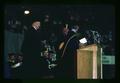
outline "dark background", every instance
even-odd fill
[[[104,50],[103,48],[104,55],[108,55],[115,56],[115,49],[114,45],[115,41],[115,7],[112,5],[5,5],[4,8],[4,15],[5,13],[4,22],[5,27],[4,32],[4,52],[5,72],[6,76],[4,77],[9,78],[10,76],[10,71],[7,65],[7,59],[8,53],[20,53],[21,46],[24,36],[24,31],[31,26],[31,20],[34,18],[40,19],[43,24],[42,26],[46,32],[46,37],[49,38],[50,33],[54,33],[58,36],[63,24],[68,23],[71,25],[75,23],[80,23],[80,28],[79,32],[85,34],[87,30],[97,31],[101,37],[101,41],[100,45],[103,46]],[[114,78],[115,66],[113,65],[103,65],[103,78]],[[29,15],[25,15],[24,12],[26,10],[30,10],[30,14]],[[49,22],[45,22],[45,19],[47,19],[47,14],[49,17]],[[109,32],[111,32],[112,33],[109,38]],[[91,40],[91,44],[92,42],[94,40]]]

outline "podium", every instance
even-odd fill
[[[101,79],[102,77],[102,49],[99,45],[95,44],[91,44],[93,45],[87,45],[89,46],[82,47],[77,50],[77,66],[76,64],[77,68],[76,67],[77,70],[77,74],[76,72],[77,76],[77,79]]]

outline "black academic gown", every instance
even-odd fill
[[[22,48],[22,52],[24,56],[23,57],[23,62],[22,69],[23,67],[22,75],[21,73],[22,78],[40,78],[44,76],[47,72],[48,71],[47,64],[47,63],[44,58],[41,57],[40,54],[42,50],[43,46],[42,46],[41,42],[44,38],[42,30],[37,30],[37,31],[33,28],[31,26],[31,28],[27,30],[25,34],[23,43]]]
[[[59,79],[75,79],[76,77],[76,68],[75,70],[76,66],[76,65],[75,61],[76,63],[75,59],[76,61],[77,50],[79,47],[79,42],[77,37],[74,37],[73,40],[72,38],[68,44],[63,57],[58,60],[58,65],[56,69],[57,74],[56,72],[56,78]],[[65,46],[68,40],[71,36],[75,34],[73,31],[70,31],[66,37],[65,39],[64,37],[64,39],[65,44],[63,45]],[[63,49],[59,51],[61,51],[60,55],[61,57],[64,47],[63,46]]]

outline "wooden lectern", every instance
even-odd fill
[[[91,45],[87,45],[89,46],[82,47],[77,50],[77,66],[76,64],[77,68],[77,79],[101,79],[102,77],[102,55],[101,57],[102,53],[102,49],[99,45],[93,44]]]

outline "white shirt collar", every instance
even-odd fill
[[[36,30],[38,29],[34,26],[32,27]]]

